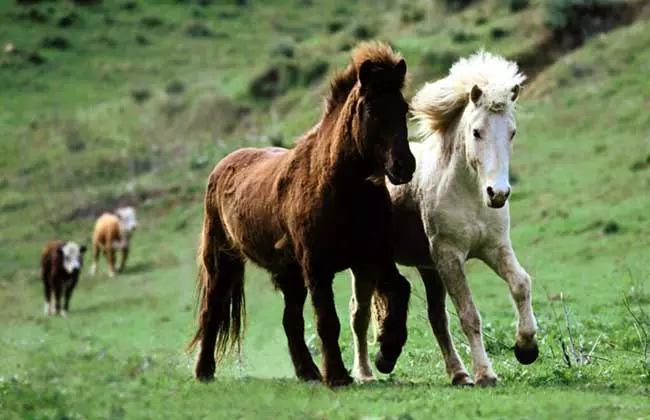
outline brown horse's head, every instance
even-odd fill
[[[361,143],[360,147],[364,150],[371,150],[373,158],[392,183],[397,185],[409,182],[412,178],[415,167],[415,159],[409,148],[406,118],[408,111],[408,106],[401,92],[407,68],[405,60],[401,57],[397,63],[374,62],[370,59],[364,60],[359,69],[360,96],[357,105],[358,130],[356,138]]]
[[[352,61],[348,69],[338,75],[333,82],[329,109],[335,108],[337,103],[347,100],[347,110],[351,112],[352,130],[351,134],[360,155],[372,166],[371,171],[374,175],[386,175],[394,185],[410,182],[415,168],[415,160],[408,145],[407,120],[408,105],[402,94],[407,68],[405,60],[393,51],[388,44],[377,42],[366,42],[359,45],[352,54]]]

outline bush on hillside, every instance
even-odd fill
[[[449,11],[459,11],[463,9],[473,3],[476,0],[445,0],[443,1],[445,8]]]
[[[574,45],[580,45],[588,38],[594,34],[610,30],[622,23],[633,13],[633,6],[620,0],[547,0],[544,11],[544,23],[554,34],[560,40],[570,41]]]
[[[300,79],[300,70],[297,64],[289,60],[281,60],[269,66],[258,74],[251,82],[249,86],[249,92],[252,97],[256,99],[270,99],[283,94],[292,87],[297,85]]]
[[[530,0],[508,0],[509,6],[510,11],[514,13],[524,10],[529,7],[530,3]]]
[[[292,58],[295,56],[295,50],[293,45],[286,42],[279,42],[276,46],[272,48],[270,52],[270,56],[275,58],[279,57]]]
[[[311,62],[306,65],[304,71],[303,81],[307,86],[321,79],[326,75],[329,68],[329,64],[326,60],[318,58]]]

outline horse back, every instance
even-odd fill
[[[93,236],[93,243],[97,245],[107,246],[113,242],[122,240],[122,236],[119,219],[116,215],[109,213],[104,213],[96,220]]]
[[[225,249],[234,248],[261,266],[272,269],[282,260],[286,259],[277,243],[283,239],[285,231],[283,227],[281,212],[282,207],[278,191],[279,182],[285,169],[288,156],[287,149],[276,147],[267,148],[243,148],[229,154],[217,164],[209,177],[206,195],[206,216],[221,222],[228,243],[220,244]]]

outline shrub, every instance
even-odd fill
[[[70,44],[67,38],[60,36],[45,36],[40,43],[41,47],[51,49],[66,50],[70,48]]]
[[[249,92],[251,96],[257,99],[271,99],[284,93],[297,84],[300,78],[300,70],[296,64],[291,61],[286,60],[276,62],[265,69],[251,81],[249,88]]]
[[[316,81],[321,79],[327,72],[329,68],[329,63],[323,59],[316,59],[307,65],[304,71],[303,81],[307,85],[311,84]]]
[[[293,58],[295,54],[294,46],[290,44],[285,42],[281,42],[272,49],[270,53],[271,57],[278,57]]]
[[[444,0],[443,2],[446,9],[450,11],[458,11],[463,9],[468,6],[476,0]]]
[[[509,0],[508,2],[510,11],[514,13],[524,10],[529,7],[530,3],[530,0]]]
[[[186,89],[185,85],[180,81],[176,80],[170,81],[167,85],[165,90],[167,94],[174,95],[183,93]]]
[[[151,92],[148,87],[138,87],[131,90],[131,96],[136,103],[143,103],[148,100],[151,96]]]

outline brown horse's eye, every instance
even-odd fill
[[[474,137],[477,139],[481,139],[481,134],[479,130],[478,129],[474,129],[473,132]]]

